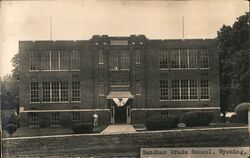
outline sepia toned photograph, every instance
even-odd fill
[[[0,157],[7,158],[250,158],[250,152],[250,88],[250,0],[0,0],[0,94],[1,120],[0,124],[1,152]]]

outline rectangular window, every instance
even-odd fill
[[[160,100],[168,100],[169,99],[168,94],[168,80],[160,80]]]
[[[103,50],[99,50],[98,54],[99,64],[104,64],[104,54]]]
[[[41,101],[46,102],[50,102],[50,93],[51,95],[50,90],[50,85],[51,87],[50,82],[43,82],[42,88],[42,92],[43,100]]]
[[[136,81],[136,87],[135,92],[136,90],[136,95],[141,95],[142,93],[142,88],[141,81]]]
[[[201,99],[209,99],[210,98],[209,93],[209,81],[207,80],[201,80]]]
[[[80,113],[72,113],[72,122],[73,124],[77,124],[80,123]]]
[[[189,49],[189,68],[197,68],[198,67],[197,64],[198,66],[197,61],[197,55],[198,49]]]
[[[130,69],[130,54],[129,50],[110,50],[109,55],[109,68],[112,70],[126,69]]]
[[[109,53],[109,63],[110,69],[114,70],[118,70],[118,52],[117,52],[113,50],[112,49]]]
[[[72,101],[80,101],[80,82],[79,81],[76,81],[72,82]]]
[[[51,125],[60,125],[60,119],[58,111],[57,113],[51,113]]]
[[[140,64],[141,62],[141,53],[139,49],[136,49],[135,54],[135,58],[136,56],[135,61],[136,59],[136,64]]]
[[[180,68],[188,68],[188,53],[187,49],[181,49],[180,52]]]
[[[198,99],[198,87],[197,80],[190,80],[190,99]]]
[[[181,100],[185,100],[189,99],[189,87],[188,83],[189,85],[188,80],[182,80],[180,81],[181,85]]]
[[[104,82],[99,82],[99,94],[100,96],[104,96],[105,93]]]
[[[80,52],[76,50],[73,50],[71,53],[71,70],[80,70]]]
[[[180,68],[179,54],[179,50],[177,49],[172,49],[171,51],[170,49],[171,61],[171,68]]]
[[[29,56],[30,60],[30,70],[40,70],[40,53],[36,51],[32,51],[31,53],[30,51],[30,58]]]
[[[196,68],[198,67],[197,60],[197,55],[198,49],[172,49],[168,51],[170,51],[171,67],[171,68],[178,69]],[[163,62],[164,57],[162,56],[160,56],[162,63],[159,64],[162,65],[164,65],[164,60]],[[163,69],[164,66],[162,66]]]
[[[38,113],[30,113],[30,124],[31,126],[35,126],[39,125],[39,117]]]
[[[179,100],[180,98],[180,85],[179,80],[172,80],[172,100]]]
[[[59,70],[59,59],[60,61],[59,56],[59,52],[57,51],[51,51],[51,70]]]
[[[207,49],[201,49],[200,52],[200,68],[209,68],[209,54]]]
[[[37,82],[31,82],[30,87],[30,102],[39,102],[40,101],[39,98],[39,83]]]
[[[123,69],[130,69],[130,58],[129,51],[125,50],[121,50],[120,55],[120,65],[121,63],[120,68]]]
[[[68,101],[68,82],[60,82],[61,97],[61,101]]]
[[[59,102],[59,97],[60,99],[59,93],[60,89],[59,88],[59,82],[53,82],[51,83],[52,91],[52,102]]]
[[[64,50],[63,50],[61,51],[60,52],[60,70],[69,70],[68,63],[68,51]]]
[[[160,68],[168,68],[168,50],[162,50],[160,51],[159,62]]]
[[[198,99],[198,87],[197,80],[172,80],[172,99],[175,100],[189,100]]]
[[[50,51],[42,51],[41,54],[41,70],[50,70],[51,61],[50,58]]]

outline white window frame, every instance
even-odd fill
[[[198,98],[198,84],[197,80],[172,80],[171,94],[172,94],[171,100],[174,101],[196,101],[200,100]],[[191,89],[190,84],[191,86],[190,82],[193,81],[195,81],[197,86],[196,85],[197,94],[196,92],[197,96],[197,99],[191,99],[191,93],[190,95],[191,90],[190,92]],[[173,81],[177,81],[179,86],[179,87],[175,89],[180,89],[178,90],[179,94],[179,99],[173,99]],[[183,86],[182,82],[184,81],[187,81],[187,85],[188,84],[186,88],[187,88],[187,99],[185,98],[186,99],[182,99],[183,94],[182,93],[183,89],[182,84]]]
[[[160,84],[159,95],[160,93],[159,98],[160,96],[160,101],[169,101],[170,100],[169,89],[169,84],[167,79],[162,79],[160,80]],[[167,99],[164,98],[166,97],[162,97],[162,92],[161,94],[162,91],[160,90],[166,90],[168,92]],[[163,81],[167,83],[167,89],[166,87],[162,88],[161,87],[161,82]],[[162,99],[163,98],[165,99]]]
[[[62,82],[42,82],[42,103],[68,103],[69,101],[69,89],[68,82],[64,81],[60,81]],[[45,83],[49,83],[49,90],[50,96],[49,94],[49,99],[48,101],[44,101],[43,96],[44,98],[44,89],[43,84]],[[54,83],[58,83],[58,99],[57,101],[53,100],[54,96],[53,98],[53,89],[52,84]],[[66,101],[62,101],[62,83],[66,83],[67,87],[66,92],[67,90],[67,97],[68,95],[67,101],[65,100]]]
[[[73,112],[72,115],[72,124],[76,124],[80,123],[80,113],[78,112]]]
[[[30,126],[39,126],[39,114],[37,113],[30,113]]]
[[[136,81],[135,86],[135,94],[138,95],[142,95],[142,82],[140,81]]]
[[[210,100],[210,84],[209,80],[205,79],[202,79],[200,82],[200,99],[201,101],[205,101]],[[202,84],[203,81],[206,81],[207,83],[207,87],[203,87]],[[202,98],[203,95],[201,94],[204,93],[203,90],[205,90],[205,92],[205,93],[208,98]]]
[[[171,54],[169,50],[170,49],[162,49],[161,51],[160,49],[159,62],[159,69],[162,70],[168,70],[171,65],[169,62],[169,54]],[[164,59],[166,59],[166,63],[163,63],[162,65],[162,63]],[[165,66],[167,67],[164,67]]]
[[[99,51],[98,49],[98,64],[104,64],[104,51],[100,49]]]
[[[40,71],[41,67],[40,58],[41,58],[40,56],[40,52],[38,51],[30,51],[29,54],[29,71],[31,72],[35,72]],[[32,69],[32,67],[33,66],[36,68]]]
[[[99,87],[98,88],[99,92],[99,96],[104,96],[105,94],[105,87],[104,82],[100,81],[102,82],[99,82]]]
[[[207,49],[201,49],[200,54],[199,52],[200,56],[200,69],[210,69],[210,63],[209,54],[209,50]],[[202,60],[204,63],[204,60],[202,59],[207,58],[206,62],[207,60],[207,66],[209,67],[204,67],[202,66],[206,64],[202,63]],[[202,56],[202,53],[206,53],[205,54],[205,57],[204,54]],[[203,50],[205,52],[202,52]]]
[[[81,102],[81,82],[79,81],[72,81],[72,85],[71,90],[72,91],[71,96],[71,102]],[[79,83],[79,89],[77,88],[76,90],[75,87],[72,86],[74,86],[73,83]],[[73,90],[74,91],[75,89],[75,92],[79,93],[79,96],[77,97],[73,96],[74,94]],[[77,100],[73,100],[73,98],[79,98]]]
[[[39,87],[39,82],[31,82],[30,85],[30,103],[40,103]],[[33,93],[38,93],[38,98],[32,98],[36,95]],[[33,87],[35,86],[31,84],[37,84],[35,88]],[[33,100],[37,100],[38,101],[33,101]]]
[[[53,112],[55,113],[51,113],[51,123],[50,121],[51,125],[52,126],[60,126],[60,113],[58,112]]]

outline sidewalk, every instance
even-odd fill
[[[102,134],[121,133],[132,133],[136,132],[136,131],[132,125],[122,124],[120,125],[110,125],[100,133]]]

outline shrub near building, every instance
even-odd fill
[[[79,123],[81,124],[77,124],[73,125],[72,129],[75,134],[81,134],[92,133],[93,131],[93,124],[89,123]]]
[[[237,105],[235,109],[236,114],[236,118],[237,118],[239,122],[244,123],[246,123],[247,125],[248,121],[248,111],[250,107],[250,103],[242,103],[238,105]]]
[[[146,120],[145,125],[148,131],[149,130],[163,130],[176,128],[178,124],[179,120],[178,116],[167,116],[164,115],[160,116],[156,116],[150,117],[150,118]]]
[[[214,113],[212,112],[205,112],[201,111],[198,111],[194,112],[187,112],[183,114],[181,118],[181,122],[186,123],[184,124],[188,127],[203,126],[208,126],[210,122],[214,119]]]

